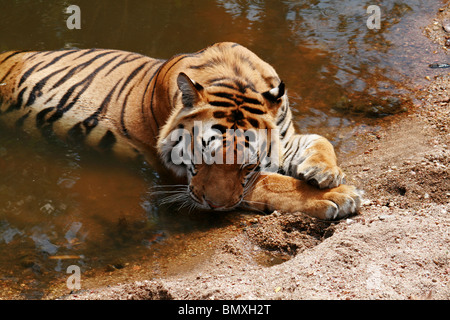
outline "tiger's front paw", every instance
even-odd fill
[[[332,165],[327,163],[323,161],[316,161],[312,160],[306,160],[297,167],[297,174],[298,178],[304,180],[313,185],[321,189],[329,188],[333,188],[337,187],[345,182],[345,175],[340,168],[336,165]]]
[[[329,190],[325,192],[321,198],[320,203],[324,206],[324,210],[321,218],[328,220],[332,220],[341,219],[357,212],[361,204],[362,200],[362,196],[363,192],[355,187],[347,185],[343,185]]]

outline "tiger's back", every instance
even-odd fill
[[[232,43],[219,43],[195,53],[177,55],[167,60],[153,59],[139,54],[116,50],[90,49],[81,50],[77,49],[69,50],[34,52],[7,52],[0,55],[0,121],[7,125],[17,127],[34,134],[54,134],[63,139],[85,144],[103,151],[111,150],[117,154],[129,156],[155,151],[158,136],[171,115],[179,111],[174,109],[182,98],[176,82],[180,71],[188,72],[191,77],[204,84],[220,88],[228,94],[259,94],[274,87],[280,81],[274,69],[246,48]]]
[[[22,129],[32,134],[53,134],[65,140],[80,142],[98,149],[132,156],[137,153],[136,144],[147,144],[147,137],[152,138],[150,132],[145,132],[145,126],[140,115],[144,96],[153,76],[164,61],[129,52],[97,49],[81,50],[70,50],[35,52],[7,52],[0,55],[0,120],[4,124]],[[139,134],[132,135],[126,129],[131,126],[139,129]]]

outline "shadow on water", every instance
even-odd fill
[[[158,1],[97,1],[79,0],[70,2],[81,7],[81,30],[69,30],[66,26],[66,1],[0,0],[0,51],[17,49],[46,50],[65,48],[113,48],[142,53],[152,57],[167,58],[182,52],[194,52],[218,41],[234,41],[246,46],[272,65],[287,84],[296,124],[301,132],[322,134],[331,140],[341,155],[355,150],[354,135],[389,124],[385,117],[411,110],[425,75],[433,75],[441,71],[427,69],[428,64],[445,57],[433,53],[420,30],[441,5],[438,1],[431,3],[418,0],[360,1],[353,0],[337,1],[314,0],[304,1],[242,1],[238,0]],[[19,292],[26,298],[41,298],[53,279],[68,277],[65,272],[68,265],[75,264],[86,270],[109,266],[119,268],[124,260],[129,261],[152,250],[154,245],[163,243],[172,235],[218,227],[233,223],[234,216],[178,213],[172,208],[160,208],[148,193],[163,180],[152,169],[140,164],[122,164],[106,156],[93,155],[73,148],[37,143],[19,134],[0,132],[0,297]],[[376,4],[381,7],[381,30],[367,29],[367,6]]]

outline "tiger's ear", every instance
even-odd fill
[[[203,86],[197,83],[188,77],[185,73],[181,72],[178,76],[177,80],[177,84],[182,93],[182,102],[185,107],[191,108],[200,101],[203,95]]]
[[[270,102],[275,103],[286,93],[285,86],[284,82],[282,80],[279,86],[272,89],[263,93],[262,95]]]

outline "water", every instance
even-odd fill
[[[447,62],[442,55],[434,54],[420,30],[442,4],[438,1],[403,0],[372,1],[278,1],[206,0],[132,1],[80,0],[72,2],[81,8],[81,30],[69,30],[66,26],[68,1],[0,0],[0,51],[17,49],[46,50],[65,48],[111,48],[137,52],[156,58],[168,58],[177,53],[194,52],[218,41],[234,41],[246,46],[274,66],[287,85],[296,124],[301,132],[322,134],[331,140],[341,155],[355,150],[354,134],[389,124],[389,115],[410,110],[425,76],[432,76],[444,71],[427,69],[430,62]],[[84,270],[117,266],[147,254],[175,235],[228,223],[213,215],[197,218],[158,207],[149,195],[153,186],[162,183],[161,177],[144,165],[119,163],[115,160],[59,145],[39,143],[21,134],[0,130],[0,297],[18,293],[27,298],[41,298],[53,281],[64,280],[66,267],[74,263]],[[366,7],[377,3],[381,9],[381,30],[368,30]]]

